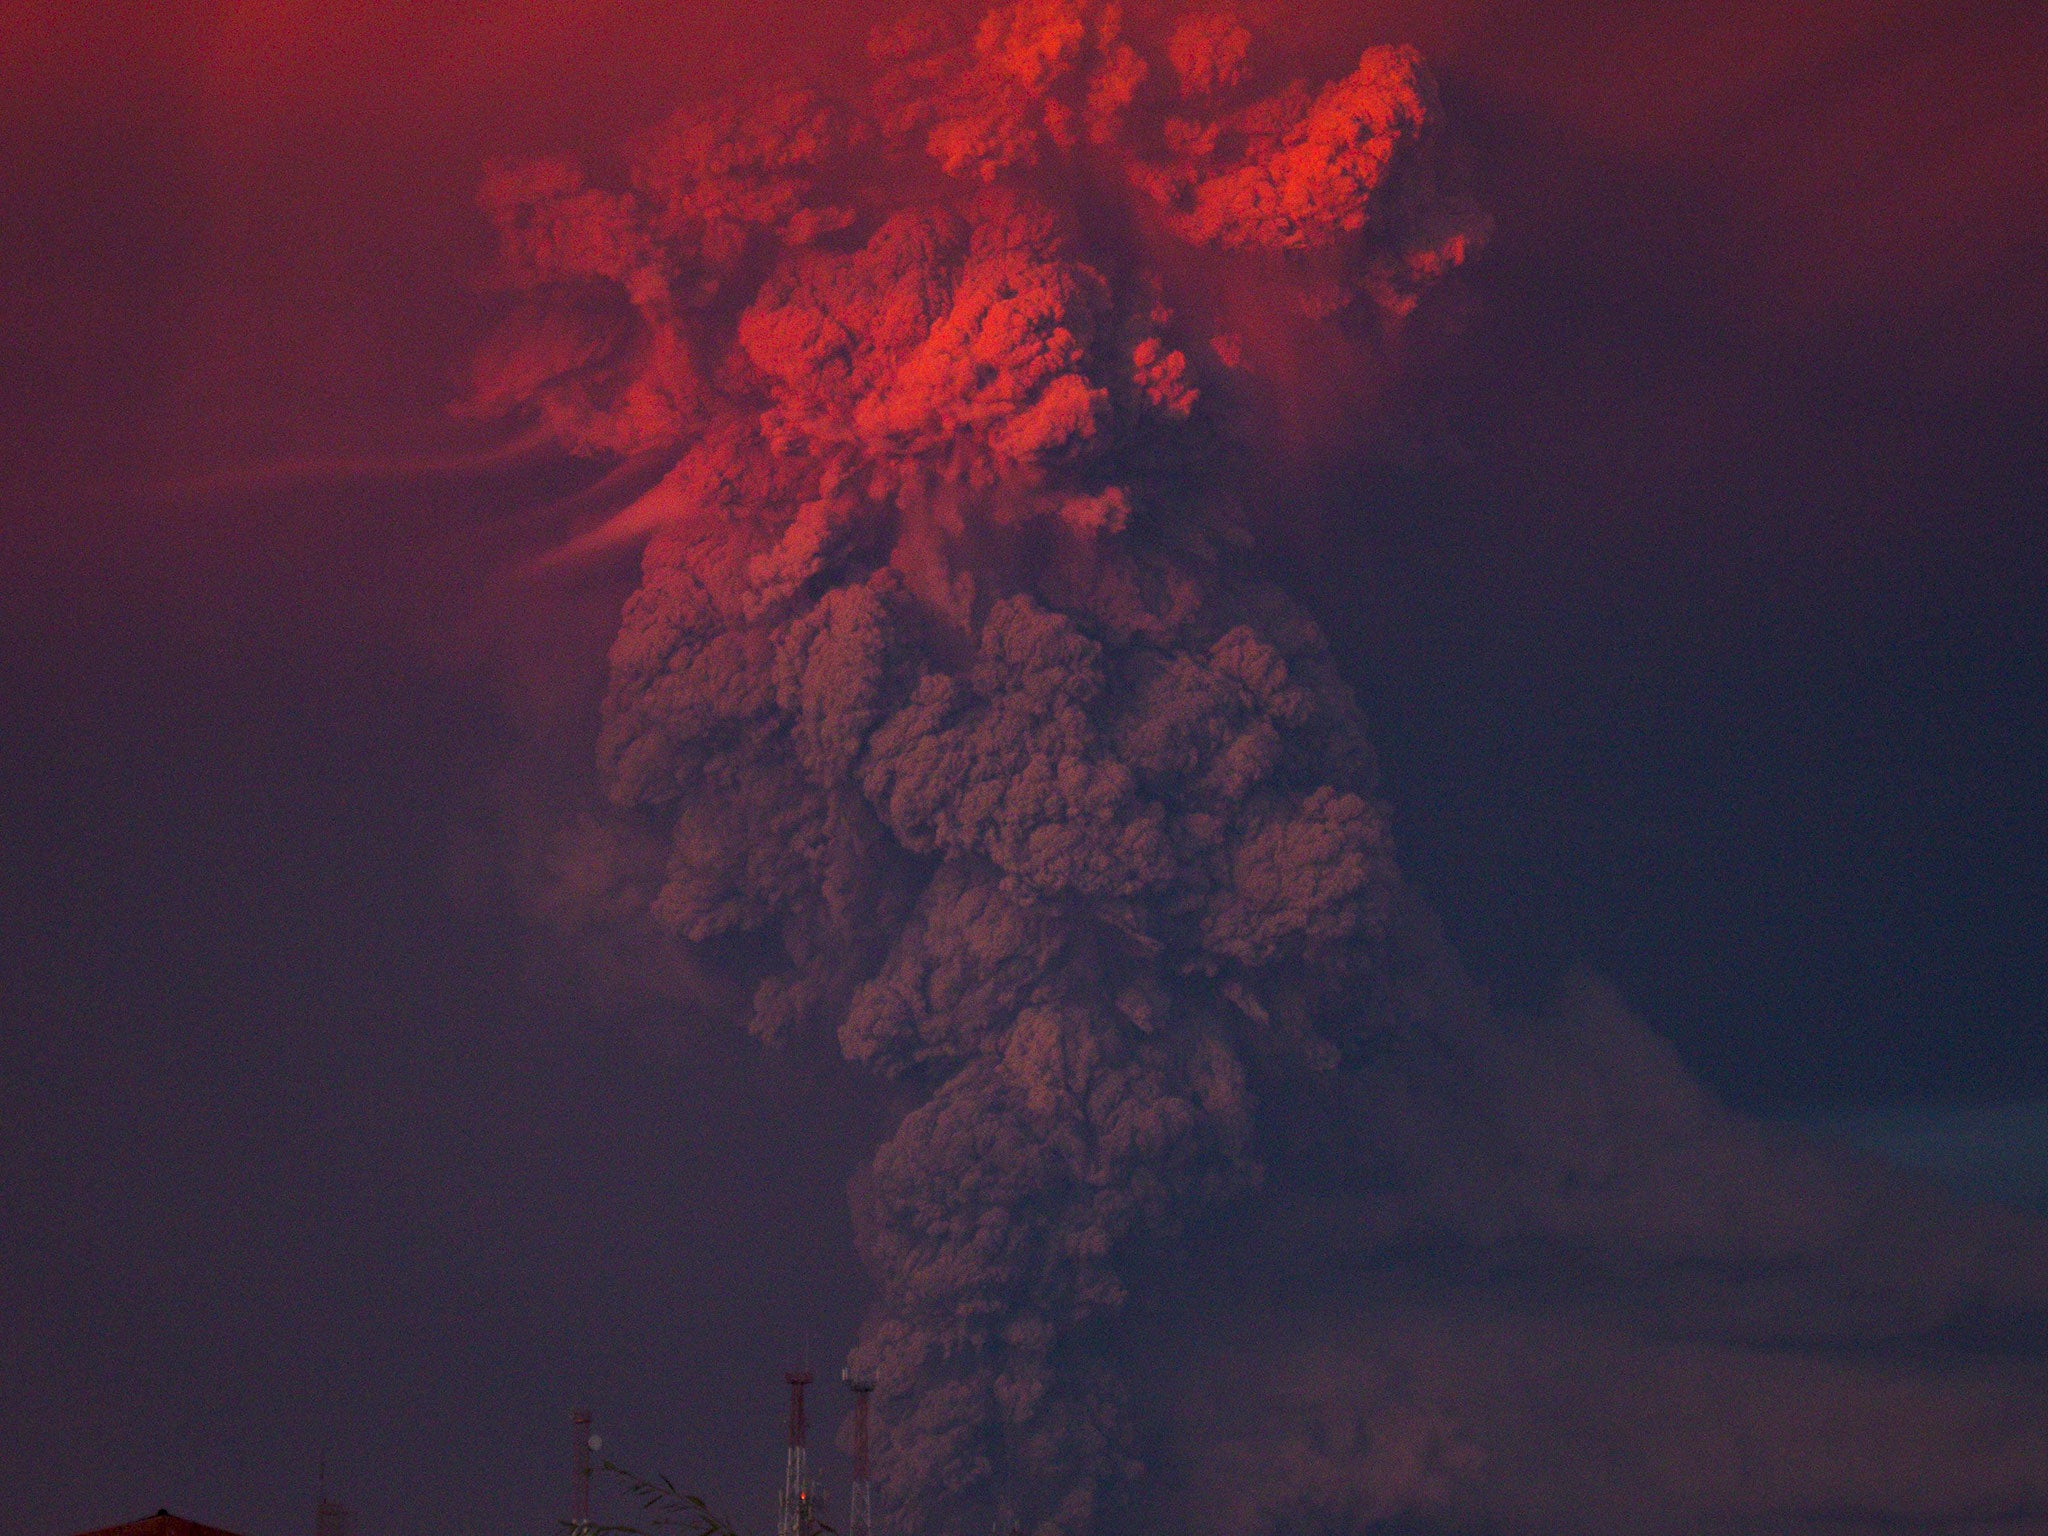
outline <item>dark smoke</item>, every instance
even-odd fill
[[[1888,1338],[2040,1299],[2039,1270],[2001,1272],[2022,1233],[1924,1208],[1890,1227],[1870,1176],[1779,1145],[1712,1103],[1617,1005],[1592,993],[1539,1025],[1496,1019],[1475,996],[1397,870],[1358,709],[1302,610],[1244,572],[1247,510],[1289,402],[1335,357],[1350,382],[1389,366],[1404,321],[1480,245],[1487,225],[1442,169],[1437,92],[1413,50],[1380,46],[1324,85],[1264,81],[1248,30],[1223,12],[1126,26],[1114,5],[1023,0],[962,29],[925,17],[878,35],[866,90],[843,102],[797,88],[688,108],[630,145],[613,175],[561,160],[499,168],[484,188],[511,313],[474,372],[473,411],[530,417],[572,451],[635,462],[657,484],[561,557],[645,537],[643,572],[614,642],[598,761],[615,817],[566,844],[579,922],[756,970],[750,1028],[793,1049],[818,1038],[902,1086],[910,1106],[855,1187],[857,1228],[876,1297],[859,1349],[876,1373],[882,1504],[902,1532],[1085,1532],[1145,1496],[1147,1457],[1194,1463],[1173,1518],[1242,1532],[1420,1516],[1462,1525],[1515,1519],[1493,1472],[1499,1429],[1557,1362],[1635,1349],[1657,1391],[1717,1391],[1696,1353],[1651,1350],[1641,1316],[1528,1334],[1520,1357],[1474,1344],[1504,1326],[1487,1298],[1376,1313],[1394,1344],[1363,1343],[1343,1287],[1287,1303],[1309,1341],[1249,1350],[1274,1363],[1255,1426],[1184,1414],[1176,1452],[1118,1364],[1141,1278],[1172,1267],[1177,1234],[1242,1221],[1276,1271],[1246,1319],[1285,1301],[1286,1284],[1415,1255],[1465,1270],[1570,1258],[1624,1299],[1664,1272],[1777,1276],[1731,1297],[1702,1281],[1722,1332],[1769,1315],[1802,1338],[1845,1316],[1857,1338]],[[1996,1487],[2008,1510],[2048,1511],[2048,1487],[1985,1474],[1940,1510]],[[1900,1256],[1944,1221],[1968,1262],[1916,1274]],[[1401,1339],[1455,1339],[1440,1368],[1402,1364]],[[1841,1424],[1911,1411],[1873,1388]],[[1795,1477],[1767,1509],[1800,1510],[1813,1489]],[[1838,1495],[1890,1508],[1882,1476]],[[1218,1379],[1247,1358],[1193,1348]]]

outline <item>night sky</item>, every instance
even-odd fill
[[[0,569],[0,1536],[58,1536],[169,1508],[253,1536],[309,1528],[319,1457],[368,1536],[545,1531],[566,1503],[569,1408],[586,1401],[621,1459],[672,1470],[758,1527],[775,1485],[781,1366],[804,1345],[835,1365],[862,1310],[844,1184],[872,1145],[875,1091],[849,1070],[779,1068],[697,1003],[604,996],[523,915],[516,844],[522,811],[585,773],[602,657],[631,569],[535,588],[504,573],[545,532],[533,511],[590,484],[592,469],[539,456],[478,465],[489,434],[447,416],[454,369],[488,319],[474,182],[489,157],[605,143],[726,71],[817,65],[861,26],[753,1],[719,19],[642,5],[422,7],[398,22],[367,6],[189,5],[174,26],[145,8],[11,4],[0,340],[7,431]],[[2048,1197],[2048,851],[2048,434],[2048,24],[2028,5],[1638,4],[1399,6],[1288,23],[1304,59],[1401,37],[1429,52],[1496,239],[1418,340],[1387,428],[1344,462],[1302,464],[1261,556],[1322,619],[1373,727],[1404,866],[1497,1001],[1534,1007],[1578,964],[1603,972],[1717,1092],[1743,1108],[1851,1129],[1912,1158],[1969,1142],[1999,1194]]]

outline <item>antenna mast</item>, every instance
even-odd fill
[[[814,1378],[806,1368],[788,1372],[784,1377],[790,1389],[790,1400],[785,1478],[781,1501],[778,1536],[813,1536],[810,1483],[808,1475],[804,1389]]]
[[[596,1438],[591,1432],[592,1414],[588,1408],[578,1408],[572,1411],[572,1424],[575,1435],[574,1460],[574,1480],[572,1498],[572,1520],[577,1527],[589,1526],[591,1515],[592,1453]]]
[[[842,1379],[854,1396],[853,1471],[848,1500],[848,1536],[872,1536],[871,1487],[869,1449],[869,1404],[874,1385],[872,1378],[849,1367],[842,1372]]]
[[[354,1524],[353,1515],[348,1507],[327,1496],[326,1460],[323,1452],[319,1464],[319,1482],[316,1509],[316,1536],[353,1536]]]

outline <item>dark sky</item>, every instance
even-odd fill
[[[307,1526],[320,1453],[371,1536],[546,1530],[563,1497],[567,1409],[585,1397],[623,1456],[673,1468],[758,1520],[775,1474],[778,1367],[809,1325],[829,1362],[860,1312],[842,1189],[871,1132],[867,1089],[837,1072],[772,1066],[685,1006],[599,1004],[523,926],[510,872],[507,783],[573,775],[613,590],[514,591],[496,577],[529,509],[580,483],[559,465],[408,473],[405,459],[479,447],[440,407],[484,308],[467,284],[484,251],[469,193],[487,156],[607,142],[726,68],[826,55],[856,24],[761,4],[724,10],[717,58],[689,10],[529,3],[489,9],[263,5],[5,8],[13,53],[0,329],[8,430],[0,527],[0,1089],[0,1536],[57,1536],[168,1506],[254,1536]],[[1392,445],[1302,473],[1296,516],[1267,555],[1323,617],[1374,722],[1407,866],[1497,997],[1533,1003],[1575,962],[1600,968],[1733,1101],[1770,1112],[1988,1104],[2048,1096],[2048,815],[2040,789],[2048,728],[2048,291],[2048,29],[2033,6],[1818,3],[1402,6],[1291,23],[1305,55],[1409,36],[1433,52],[1497,236],[1446,331],[1420,344]]]

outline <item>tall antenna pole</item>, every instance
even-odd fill
[[[589,1525],[591,1517],[592,1454],[595,1437],[591,1434],[592,1414],[588,1408],[577,1408],[571,1413],[575,1437],[574,1460],[574,1481],[572,1499],[572,1521],[579,1526]]]
[[[784,1377],[790,1389],[790,1400],[785,1478],[781,1501],[778,1536],[812,1536],[811,1493],[808,1475],[804,1389],[814,1379],[807,1368],[788,1372]]]
[[[869,1451],[869,1402],[875,1381],[849,1366],[842,1372],[842,1379],[854,1396],[853,1471],[848,1502],[848,1536],[872,1536],[871,1487]]]
[[[354,1525],[352,1512],[343,1504],[327,1496],[326,1459],[323,1451],[319,1464],[319,1482],[316,1509],[315,1536],[353,1536]]]

